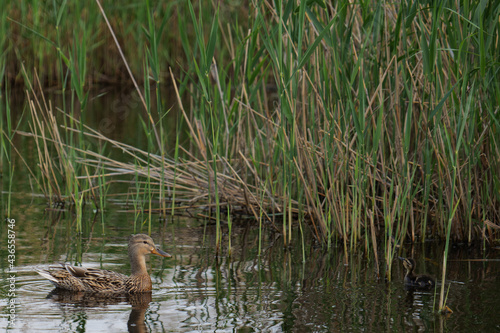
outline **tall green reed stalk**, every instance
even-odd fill
[[[455,118],[457,133],[451,133],[445,126],[442,130],[442,135],[445,139],[445,142],[452,172],[453,172],[451,176],[452,182],[451,192],[452,194],[449,198],[448,206],[454,208],[449,212],[448,222],[446,226],[446,239],[445,248],[443,256],[443,262],[441,288],[440,293],[439,308],[440,312],[445,310],[445,287],[447,262],[452,225],[456,220],[454,217],[461,200],[466,200],[464,194],[456,190],[457,184],[460,182],[458,169],[461,168],[459,154],[462,145],[467,145],[467,139],[468,135],[465,131],[467,127],[472,128],[466,125],[470,122],[471,103],[472,96],[468,96],[466,99],[464,96],[460,109],[461,112],[457,113]],[[466,162],[471,163],[471,161]]]
[[[7,177],[9,186],[7,190],[8,193],[7,198],[7,206],[5,210],[6,216],[10,218],[11,210],[11,196],[14,179],[14,175],[15,167],[12,152],[12,140],[14,135],[12,125],[11,113],[8,95],[0,96],[1,103],[0,104],[0,124],[1,133],[0,138],[1,147],[0,145],[0,172],[3,178],[4,170],[4,158],[8,169],[7,173],[8,177]],[[2,180],[2,192],[4,182]],[[2,204],[3,202],[3,193],[2,195]],[[5,113],[5,119],[3,118]]]
[[[219,167],[218,162],[220,154],[224,154],[224,141],[220,139],[222,133],[228,130],[225,120],[227,119],[226,110],[224,105],[224,101],[219,99],[217,93],[216,88],[211,84],[211,80],[220,85],[216,62],[214,62],[214,54],[217,43],[218,23],[218,11],[216,11],[209,29],[209,34],[207,42],[205,42],[203,27],[203,16],[207,14],[200,10],[197,16],[190,0],[188,6],[189,15],[193,26],[196,42],[195,49],[191,50],[188,43],[188,39],[186,35],[181,35],[181,39],[186,52],[189,57],[193,57],[193,64],[202,98],[201,102],[194,111],[195,124],[203,127],[203,135],[198,142],[198,148],[209,172],[208,176],[211,184],[208,190],[209,196],[209,202],[215,204],[216,236],[216,248],[218,252],[222,238],[221,223],[221,218],[218,171]],[[199,56],[199,61],[194,56],[195,53]],[[181,27],[181,31],[186,31],[185,27]]]
[[[151,71],[149,77],[145,77],[144,80],[147,84],[145,86],[145,92],[149,91],[149,85],[150,79],[153,83],[155,89],[156,105],[159,128],[159,147],[157,147],[159,155],[162,157],[162,166],[161,170],[165,169],[164,161],[165,151],[168,145],[167,138],[164,127],[165,116],[169,113],[164,108],[161,90],[162,85],[161,70],[161,63],[159,57],[160,40],[169,17],[168,12],[163,17],[157,30],[153,15],[154,13],[149,0],[146,3],[147,29],[144,30],[148,44],[146,47],[146,52],[148,68],[147,72]],[[166,187],[163,181],[165,177],[163,173],[160,179],[160,195],[159,199],[162,210],[162,215],[166,217],[166,202],[165,198],[166,194]],[[149,117],[152,118],[151,110],[149,108],[148,111]],[[154,127],[156,124],[152,124]]]
[[[10,118],[11,114],[8,109],[9,108],[8,95],[8,85],[5,79],[6,69],[6,51],[8,50],[7,45],[7,38],[4,37],[4,39],[0,39],[0,49],[4,50],[0,55],[0,87],[3,87],[0,91],[0,132],[1,130],[0,139],[0,171],[3,175],[4,159],[9,160],[11,155],[10,153],[11,149],[10,145],[4,137],[6,135],[10,137],[12,133],[12,126]],[[7,12],[3,10],[0,14],[0,36],[8,36],[8,29]],[[0,1],[0,5],[4,8],[6,1]]]

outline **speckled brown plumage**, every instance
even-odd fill
[[[144,234],[131,235],[128,248],[129,259],[131,263],[131,274],[130,276],[107,270],[70,266],[72,265],[63,265],[47,270],[36,270],[40,275],[50,280],[56,287],[72,291],[98,292],[109,293],[131,293],[148,291],[152,291],[152,283],[146,268],[145,256],[152,253],[165,257],[170,257],[170,255],[156,247],[152,239],[148,236]]]

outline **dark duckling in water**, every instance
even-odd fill
[[[399,257],[399,259],[403,261],[403,264],[406,270],[404,281],[406,287],[420,289],[430,289],[435,286],[435,282],[433,278],[429,276],[425,275],[417,275],[413,272],[416,266],[415,260],[411,258],[407,258]]]

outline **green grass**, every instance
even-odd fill
[[[483,1],[472,4],[454,1],[385,3],[339,1],[334,4],[302,1],[261,1],[242,6],[202,2],[128,2],[103,7],[127,61],[123,61],[96,4],[53,3],[48,5],[34,1],[27,3],[6,4],[9,28],[16,38],[13,48],[4,57],[17,59],[4,67],[10,78],[19,76],[15,64],[24,61],[27,68],[36,68],[44,84],[53,85],[74,96],[70,105],[59,106],[72,117],[65,116],[66,125],[75,131],[64,130],[57,148],[44,148],[43,131],[57,128],[58,122],[37,131],[41,155],[49,165],[41,178],[42,191],[50,193],[56,187],[61,195],[82,201],[78,195],[91,187],[80,183],[87,168],[110,184],[114,176],[124,178],[126,169],[136,176],[130,182],[141,180],[148,213],[175,214],[194,208],[214,218],[220,234],[224,220],[235,224],[236,217],[249,215],[282,233],[284,246],[304,241],[292,238],[294,228],[310,227],[316,237],[328,247],[340,241],[346,250],[383,248],[389,266],[396,249],[393,241],[423,241],[430,238],[456,241],[497,240],[500,221],[500,144],[499,30],[500,4]],[[98,136],[111,147],[126,150],[134,161],[126,163],[110,160],[85,142],[98,135],[85,126],[85,110],[91,85],[97,82],[113,82],[133,86],[126,65],[142,84],[144,100],[143,133],[148,147],[132,147]],[[176,91],[179,111],[174,134],[168,130],[173,118],[161,95],[165,89]],[[67,189],[60,189],[61,179],[50,176],[50,157],[59,155]],[[34,79],[29,73],[21,81],[28,86]]]

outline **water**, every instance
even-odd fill
[[[71,234],[71,214],[57,218],[45,212],[41,204],[38,209],[16,221],[16,272],[15,321],[11,332],[120,332],[124,331],[177,332],[227,331],[250,332],[317,332],[442,331],[459,332],[474,331],[491,332],[500,329],[498,315],[500,286],[498,276],[500,264],[497,248],[484,252],[476,248],[457,247],[450,254],[448,278],[451,282],[447,303],[454,313],[447,318],[435,314],[435,297],[433,291],[407,292],[402,282],[404,273],[400,262],[394,261],[391,283],[377,277],[374,263],[360,250],[346,259],[343,251],[336,247],[328,253],[320,248],[298,244],[288,248],[282,247],[282,238],[276,235],[263,238],[260,257],[258,231],[252,224],[233,226],[231,257],[227,255],[228,234],[224,237],[222,255],[216,257],[214,226],[195,220],[175,218],[166,222],[155,219],[152,236],[163,249],[172,254],[173,258],[150,257],[148,262],[154,286],[152,293],[130,298],[102,298],[92,295],[54,292],[51,284],[33,271],[35,267],[44,267],[59,262],[74,262],[81,258],[82,266],[107,268],[127,274],[129,269],[126,247],[127,238],[134,228],[127,213],[113,213],[113,220],[105,221],[107,234],[103,236],[98,225],[80,237]],[[439,277],[442,246],[427,243],[426,248],[406,246],[403,251],[410,253],[413,249],[418,271]],[[8,278],[10,274],[7,262],[6,242],[1,242],[0,259],[1,266],[0,329],[8,328]],[[306,252],[306,261],[302,263],[302,251]],[[2,239],[7,239],[4,228]]]
[[[404,270],[397,259],[393,264],[390,282],[384,279],[385,265],[380,263],[380,279],[373,257],[365,252],[362,243],[348,256],[339,245],[327,251],[312,242],[300,243],[301,235],[294,235],[295,243],[285,249],[281,236],[265,229],[260,240],[258,226],[252,220],[233,224],[231,235],[224,229],[221,254],[215,254],[215,226],[210,222],[176,217],[162,220],[153,214],[151,224],[152,238],[166,251],[172,254],[173,258],[152,257],[147,260],[153,283],[153,292],[133,297],[105,298],[94,295],[54,292],[51,284],[34,271],[35,267],[45,268],[52,264],[62,262],[115,270],[125,274],[129,272],[126,244],[130,233],[149,231],[148,215],[125,212],[126,207],[109,202],[104,214],[95,216],[90,207],[85,208],[81,234],[75,234],[76,217],[71,209],[49,208],[43,198],[32,194],[32,183],[26,176],[21,162],[17,159],[11,193],[6,193],[8,177],[4,172],[2,180],[2,207],[4,217],[9,196],[11,201],[10,217],[15,219],[15,296],[10,298],[8,243],[8,224],[3,222],[0,233],[0,330],[11,332],[205,332],[396,332],[419,331],[465,332],[476,331],[485,332],[500,331],[500,282],[500,248],[493,246],[483,249],[479,247],[456,246],[451,249],[446,286],[449,290],[447,304],[455,312],[447,317],[436,315],[437,299],[433,291],[406,292],[403,283]],[[404,245],[398,255],[412,256],[417,261],[417,272],[432,275],[440,280],[443,248],[439,243],[427,243],[422,246]],[[116,108],[122,111],[95,119],[93,127],[106,126],[106,117],[121,117],[125,123],[123,133],[140,132],[140,124],[130,111],[122,118],[125,108]],[[35,155],[27,138],[16,138],[29,165],[36,165]],[[9,320],[11,300],[15,306],[15,321]],[[128,143],[138,145],[144,142],[129,136]],[[123,100],[123,96],[110,96],[110,100]],[[305,239],[311,239],[304,223]],[[229,236],[232,246],[229,256]]]

